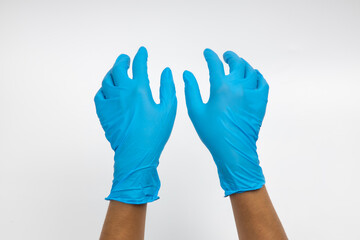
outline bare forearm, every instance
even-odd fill
[[[262,239],[260,240],[274,239],[278,240],[287,239],[286,234],[272,204],[266,189],[265,186],[260,189],[231,195],[230,197],[232,205],[237,228],[239,239],[253,240]]]
[[[146,213],[146,209],[147,205],[145,204],[138,205],[128,204],[116,201],[110,201],[108,210],[102,231],[100,238],[100,240],[143,240],[144,238],[145,223]]]

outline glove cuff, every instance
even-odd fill
[[[159,199],[158,194],[160,187],[160,180],[157,171],[156,167],[145,167],[147,168],[138,169],[132,172],[126,176],[121,178],[119,176],[114,178],[112,187],[111,192],[109,196],[104,199],[106,200],[113,200],[125,203],[132,204],[143,204],[154,201]]]
[[[252,164],[248,164],[248,161],[236,161],[239,163],[229,166],[221,165],[223,166],[218,167],[218,171],[220,182],[221,187],[225,192],[225,197],[235,193],[240,193],[260,189],[265,183],[265,178],[261,167],[258,163]]]

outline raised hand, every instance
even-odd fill
[[[199,136],[202,141],[210,151],[217,166],[221,185],[225,192],[225,196],[246,191],[258,189],[264,185],[265,181],[262,169],[259,164],[257,152],[256,143],[260,129],[265,113],[267,102],[269,87],[267,83],[258,70],[254,70],[246,61],[230,51],[224,53],[223,57],[225,62],[230,65],[230,74],[225,76],[223,64],[215,52],[209,49],[205,49],[204,54],[209,69],[211,89],[209,101],[205,104],[203,103],[197,82],[193,74],[186,70],[183,75],[185,86],[185,90],[186,102],[189,116]]]
[[[112,148],[115,152],[114,177],[111,193],[106,199],[118,201],[131,204],[140,204],[150,202],[159,198],[158,193],[160,186],[160,181],[157,171],[157,167],[159,163],[159,158],[172,130],[175,118],[177,106],[177,102],[172,74],[170,68],[165,68],[161,75],[160,98],[160,104],[156,104],[153,99],[149,83],[147,71],[147,60],[148,56],[147,51],[143,46],[138,51],[133,61],[132,71],[133,75],[132,80],[127,74],[130,63],[130,59],[128,55],[123,54],[118,57],[113,67],[106,75],[102,83],[102,86],[95,97],[96,111],[99,118],[107,139],[110,143]]]

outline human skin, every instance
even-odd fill
[[[238,193],[230,195],[231,201],[239,239],[243,239],[256,240],[261,239],[265,240],[269,239],[288,239],[268,194],[265,186],[260,189],[242,193]],[[101,235],[100,240],[143,240],[144,236],[146,212],[147,204],[136,205],[134,204],[127,204],[116,201],[110,201],[108,210]]]
[[[143,240],[144,238],[145,224],[147,204],[142,204],[138,205],[132,204],[128,204],[116,201],[110,201],[106,217],[101,234],[100,240]]]
[[[232,206],[237,229],[239,239],[254,240],[270,240],[274,239],[279,240],[288,239],[281,223],[273,206],[265,186],[257,190],[240,193],[230,195],[231,202]]]

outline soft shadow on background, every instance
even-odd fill
[[[108,203],[103,199],[110,191],[112,176],[113,154],[96,116],[93,98],[105,74],[120,53],[128,53],[132,58],[140,45],[147,46],[149,54],[149,76],[154,97],[158,99],[160,72],[168,65],[173,71],[179,104],[174,129],[161,157],[159,171],[162,182],[159,201],[149,204],[146,233],[146,239],[164,240],[203,239],[212,240],[237,238],[229,199],[224,199],[212,158],[199,139],[186,113],[181,73],[186,69],[194,71],[206,101],[209,94],[208,71],[201,52],[208,46],[221,55],[225,50],[233,50],[262,72],[270,85],[269,103],[258,143],[259,155],[271,197],[290,239],[359,239],[358,223],[360,195],[357,190],[360,179],[359,170],[360,73],[360,1],[336,1],[74,1],[0,1],[0,110],[0,239],[98,239]]]

